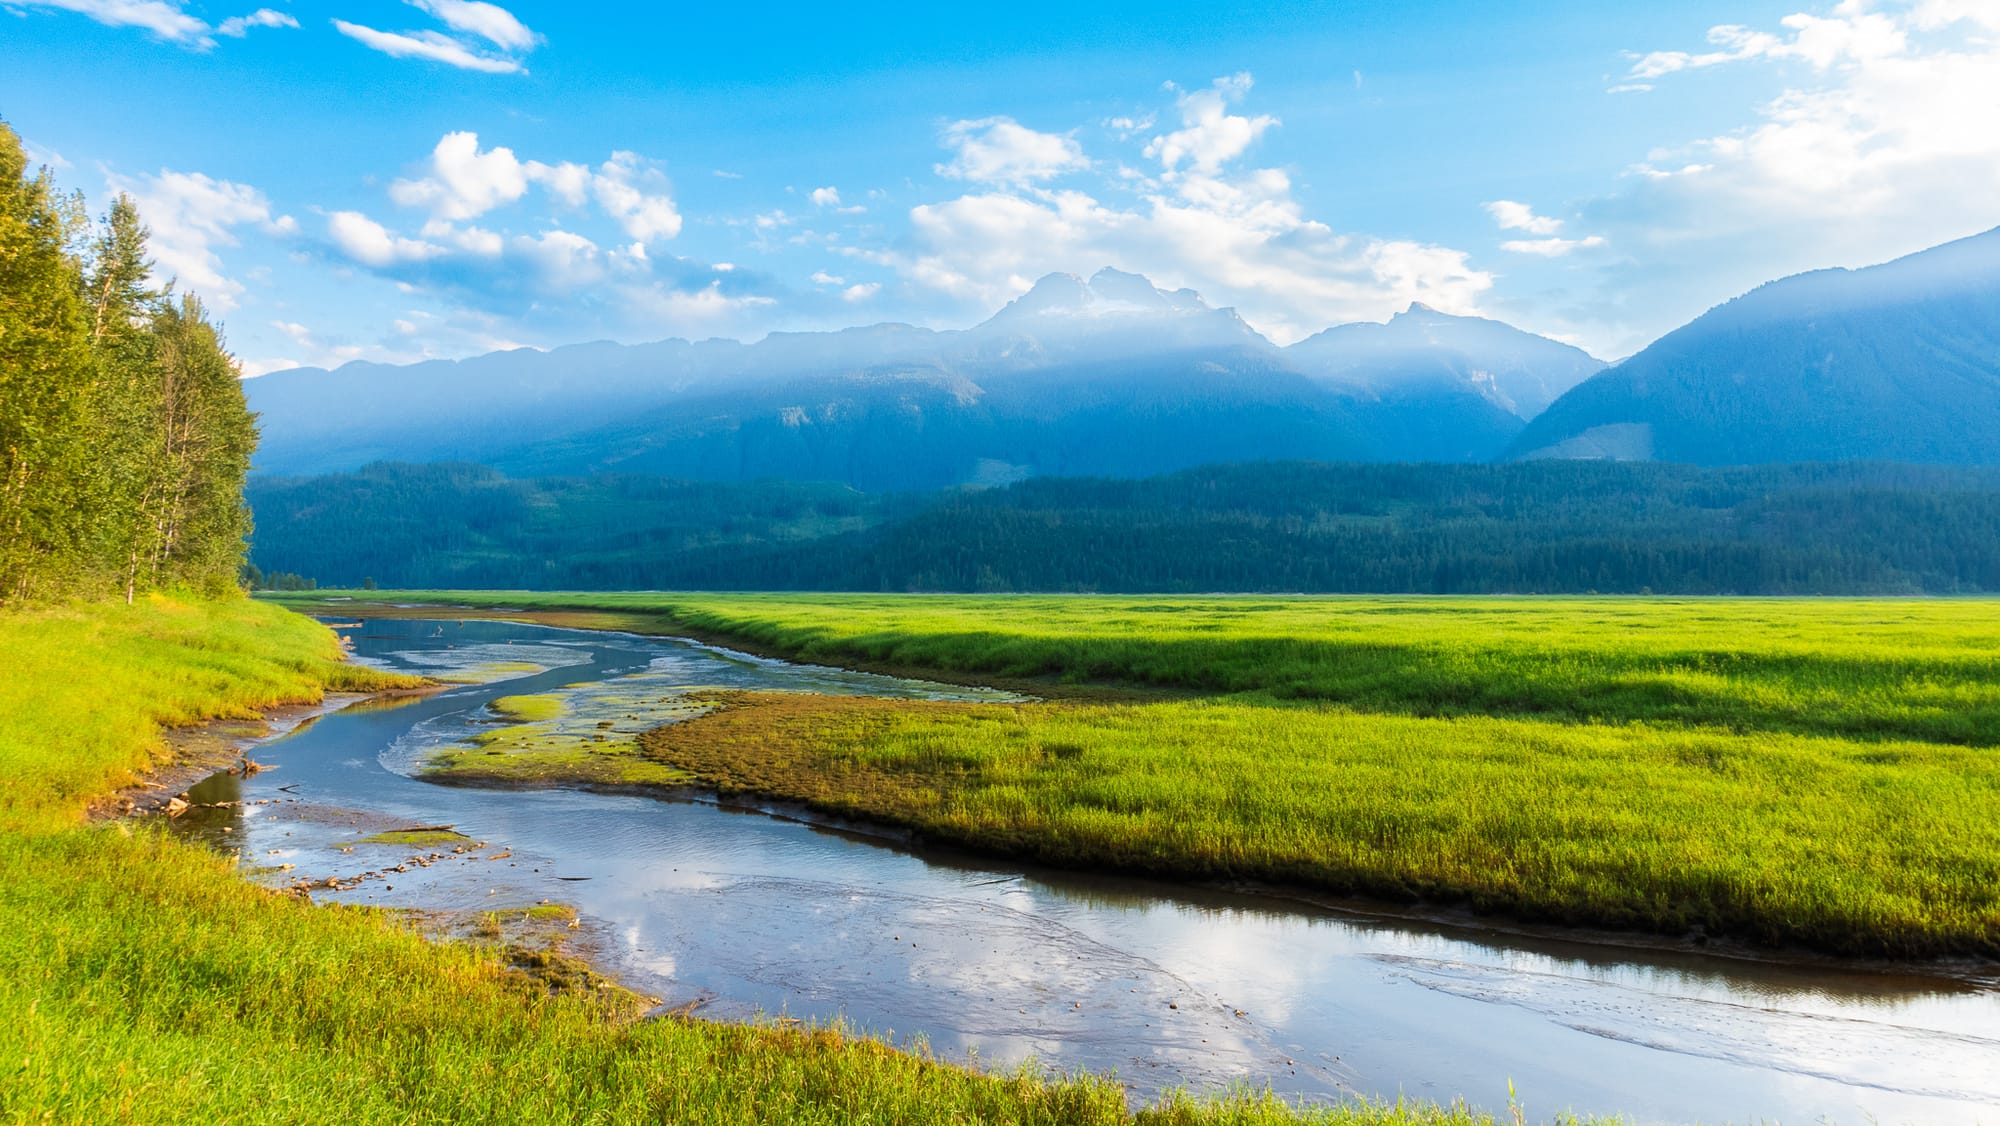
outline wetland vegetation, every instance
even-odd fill
[[[315,700],[328,691],[391,688],[406,682],[342,663],[333,634],[309,620],[255,601],[149,598],[123,603],[18,608],[0,616],[0,760],[13,780],[0,811],[0,1119],[9,1122],[353,1121],[358,1122],[910,1122],[1129,1123],[1282,1122],[1487,1124],[1490,1116],[1452,1107],[1350,1105],[1307,1114],[1253,1093],[1207,1101],[1176,1097],[1135,1112],[1110,1078],[980,1073],[836,1030],[636,1018],[644,1003],[540,949],[515,959],[489,945],[430,941],[389,911],[313,905],[246,880],[242,871],[147,824],[89,822],[87,809],[158,762],[165,727]],[[561,907],[539,909],[560,927]],[[535,905],[510,911],[535,919]]]
[[[716,695],[714,714],[657,729],[612,759],[730,791],[778,797],[909,827],[939,839],[1052,863],[1208,878],[1261,880],[1558,921],[1886,956],[2000,955],[2000,768],[1991,750],[2000,739],[2000,604],[1982,602],[1133,598],[432,594],[393,597],[597,615],[598,624],[696,634],[802,659],[1015,683],[1037,679],[1055,699],[1030,705],[953,704],[783,695]],[[1129,691],[1064,698],[1072,687],[1108,683]]]

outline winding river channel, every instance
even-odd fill
[[[481,680],[397,707],[366,704],[330,714],[255,749],[269,772],[208,783],[206,793],[246,803],[183,818],[191,831],[234,850],[279,882],[395,866],[410,851],[363,841],[382,828],[449,824],[488,846],[339,890],[314,890],[314,899],[442,909],[566,902],[581,912],[583,941],[609,972],[636,988],[713,1018],[837,1019],[901,1043],[918,1036],[947,1058],[1113,1072],[1142,1097],[1176,1085],[1206,1091],[1241,1082],[1315,1100],[1348,1094],[1466,1101],[1504,1112],[1510,1079],[1533,1121],[1563,1110],[1668,1122],[2000,1123],[2000,991],[1990,982],[1524,938],[1261,896],[1059,872],[900,846],[894,840],[710,803],[561,790],[503,792],[431,784],[413,776],[426,755],[494,722],[485,705],[500,695],[555,692],[612,699],[619,723],[652,724],[634,700],[669,706],[687,688],[716,686],[967,699],[1006,699],[996,692],[763,660],[683,641],[491,621],[370,620],[343,626],[359,658],[388,668]]]

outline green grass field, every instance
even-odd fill
[[[726,789],[763,793],[907,825],[939,838],[1052,863],[1212,878],[1250,878],[1500,912],[1527,919],[1712,935],[1876,956],[2000,953],[2000,601],[601,595],[396,593],[393,598],[492,607],[548,607],[579,623],[692,633],[805,659],[961,677],[1134,685],[1173,690],[1153,698],[1059,700],[1027,708],[737,696],[724,711],[647,736],[642,755]]]
[[[633,1021],[633,999],[614,990],[551,991],[546,981],[507,969],[494,950],[425,940],[385,912],[313,905],[251,884],[219,857],[144,826],[86,823],[85,804],[141,772],[160,750],[162,726],[317,699],[327,688],[381,686],[382,678],[341,664],[330,632],[279,608],[245,601],[156,601],[0,614],[0,759],[14,783],[0,802],[0,1122],[703,1123],[1277,1123],[1281,1122],[1491,1124],[1489,1116],[1449,1108],[1349,1106],[1304,1116],[1266,1097],[1173,1098],[1135,1113],[1107,1079],[980,1074],[837,1033],[677,1020]]]

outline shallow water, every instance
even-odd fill
[[[363,706],[327,716],[255,751],[275,769],[246,780],[216,779],[196,799],[268,803],[194,811],[184,829],[236,850],[280,880],[375,871],[419,850],[363,843],[379,829],[449,823],[489,846],[314,898],[415,907],[522,906],[546,899],[575,904],[609,967],[634,986],[719,1019],[764,1014],[847,1022],[900,1041],[919,1036],[948,1057],[1114,1071],[1139,1093],[1249,1083],[1308,1098],[1410,1095],[1504,1109],[1511,1079],[1533,1120],[1567,1109],[1650,1121],[2000,1123],[2000,992],[1955,980],[1645,952],[1377,918],[1263,897],[1057,872],[933,852],[914,854],[884,841],[709,804],[562,791],[500,792],[438,786],[409,776],[427,753],[492,723],[485,704],[498,696],[565,691],[577,706],[663,704],[687,687],[737,687],[978,699],[1006,694],[764,660],[684,642],[498,622],[377,620],[346,631],[362,660],[435,675],[452,670],[486,680],[398,707]],[[642,712],[619,711],[620,728],[650,721]]]

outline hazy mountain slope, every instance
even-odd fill
[[[1387,394],[1428,387],[1446,387],[1475,393],[1523,419],[1533,419],[1559,396],[1606,366],[1580,349],[1488,319],[1448,315],[1415,303],[1383,324],[1361,323],[1332,327],[1286,348],[1285,359],[1302,372]]]
[[[1593,377],[1558,400],[1514,441],[1515,457],[1638,457],[1705,465],[1864,459],[1940,464],[2000,465],[2000,229],[1863,270],[1823,270],[1770,283],[1704,315],[1616,367]]]
[[[284,475],[348,470],[373,461],[473,461],[530,477],[613,471],[724,481],[779,479],[832,481],[872,490],[928,489],[1056,474],[1143,476],[1207,463],[1250,459],[1487,461],[1504,451],[1522,422],[1468,372],[1533,366],[1510,358],[1531,338],[1490,322],[1465,322],[1498,341],[1490,357],[1463,341],[1429,342],[1397,329],[1395,354],[1343,360],[1338,377],[1305,370],[1227,309],[1212,309],[1193,291],[1162,291],[1138,276],[1107,269],[1088,279],[1051,274],[978,327],[948,333],[888,324],[831,333],[777,333],[755,344],[671,341],[631,347],[599,343],[541,353],[523,350],[456,362],[279,372],[245,384],[265,423],[258,469]],[[1544,340],[1553,380],[1566,379],[1574,350]],[[1409,378],[1403,370],[1430,355],[1441,379]]]

